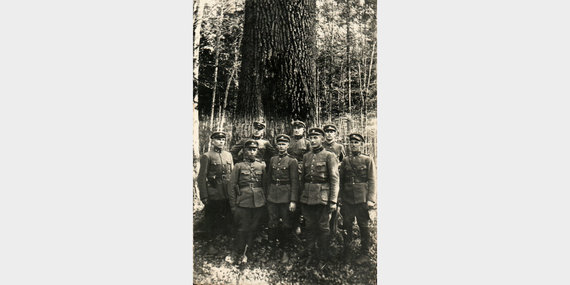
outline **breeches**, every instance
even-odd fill
[[[279,224],[279,219],[282,219],[283,227],[287,228],[291,228],[291,224],[289,210],[289,203],[274,203],[268,202],[267,206],[269,215],[269,228],[277,228]]]
[[[223,200],[209,200],[205,206],[205,218],[207,227],[210,232],[218,232],[226,229],[231,223],[232,217],[229,202],[226,198]]]
[[[358,223],[359,227],[369,227],[370,221],[367,204],[365,203],[361,203],[352,205],[345,202],[341,208],[341,214],[343,217],[343,224],[345,229],[350,231],[352,229],[352,225],[355,218],[356,218]]]
[[[329,225],[330,218],[329,207],[326,205],[310,205],[302,204],[302,212],[305,219],[305,225],[306,229],[312,232],[317,233],[327,234],[330,232]]]
[[[259,224],[262,216],[265,211],[263,207],[255,208],[251,208],[237,207],[235,211],[235,222],[237,226],[237,232],[246,232],[253,231],[257,230]]]

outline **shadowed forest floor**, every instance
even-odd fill
[[[343,261],[341,256],[342,246],[341,238],[334,238],[331,243],[331,252],[332,258],[321,268],[317,266],[305,266],[305,259],[299,257],[299,253],[303,250],[304,234],[300,235],[287,250],[290,257],[289,263],[281,263],[279,258],[271,255],[272,248],[267,239],[265,230],[258,234],[254,242],[252,257],[244,268],[231,264],[228,259],[231,252],[233,240],[230,236],[220,235],[214,246],[218,249],[218,253],[214,255],[208,255],[208,243],[199,231],[203,218],[203,211],[195,211],[194,216],[194,243],[193,251],[194,257],[193,280],[194,284],[373,284],[377,284],[376,243],[376,221],[373,220],[371,237],[374,244],[370,250],[372,258],[369,263],[357,265],[353,262],[358,255],[357,250],[360,246],[360,239],[356,237],[351,246],[354,257],[350,262]]]

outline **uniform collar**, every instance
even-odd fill
[[[246,158],[245,161],[249,163],[252,163],[256,161],[255,158],[251,158],[250,160],[250,158]]]
[[[288,153],[286,152],[282,153],[284,154],[278,153],[278,156],[281,158],[287,156]]]
[[[223,152],[222,151],[222,149],[214,146],[213,151],[219,153]]]
[[[335,141],[334,140],[329,142],[325,140],[323,143],[324,144],[326,144],[328,146],[333,145]]]
[[[252,135],[252,138],[256,140],[258,140],[262,139],[262,136],[256,136]]]
[[[353,156],[357,156],[361,154],[361,151],[353,151],[352,154]]]
[[[323,150],[323,146],[322,145],[316,148],[314,148],[311,150],[315,153],[318,153],[322,151]]]
[[[301,135],[297,135],[299,136],[295,135],[292,137],[295,138],[297,140],[301,139],[305,136]]]

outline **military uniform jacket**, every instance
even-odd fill
[[[299,163],[303,160],[303,155],[310,151],[311,150],[309,141],[304,137],[297,139],[293,136],[292,135],[288,150],[288,153],[294,157]]]
[[[245,161],[236,164],[231,174],[229,185],[229,199],[230,205],[233,210],[236,206],[248,208],[256,208],[264,206],[266,203],[265,192],[263,188],[263,182],[266,181],[265,162],[253,161]]]
[[[198,186],[200,194],[200,199],[220,200],[228,198],[227,187],[233,166],[233,161],[232,156],[229,152],[221,150],[211,150],[200,157],[200,168],[198,176]]]
[[[311,151],[303,156],[303,166],[301,172],[301,186],[302,184],[300,202],[308,205],[327,204],[331,202],[337,203],[339,188],[339,178],[338,161],[334,153],[327,151],[321,148],[320,149]]]
[[[341,163],[345,156],[345,153],[343,145],[340,144],[333,141],[333,142],[329,144],[327,141],[323,142],[323,146],[325,150],[329,151],[334,153],[339,161]]]
[[[296,159],[289,155],[286,154],[282,156],[278,155],[271,158],[270,165],[268,169],[267,182],[267,201],[274,203],[283,203],[296,202],[298,199],[298,188],[299,182],[298,164]]]
[[[230,151],[232,154],[234,161],[239,162],[243,161],[243,146],[246,141],[250,139],[255,139],[258,144],[258,151],[256,157],[259,161],[263,161],[268,163],[270,159],[273,155],[275,151],[273,147],[269,141],[263,138],[256,139],[252,136],[251,138],[245,138],[241,140],[230,149]]]
[[[341,182],[340,197],[343,203],[353,204],[364,203],[368,201],[376,202],[375,171],[373,159],[368,156],[359,154],[346,157],[341,164],[340,168]]]

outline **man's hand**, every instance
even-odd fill
[[[367,205],[368,209],[374,209],[375,207],[375,203],[371,201],[367,201]]]
[[[208,200],[208,198],[204,198],[200,200],[202,201],[201,202],[205,205],[207,204]]]
[[[333,212],[335,211],[337,207],[336,203],[332,202],[329,202],[329,212]]]
[[[296,203],[294,202],[290,202],[289,209],[290,212],[294,212],[296,208]]]

